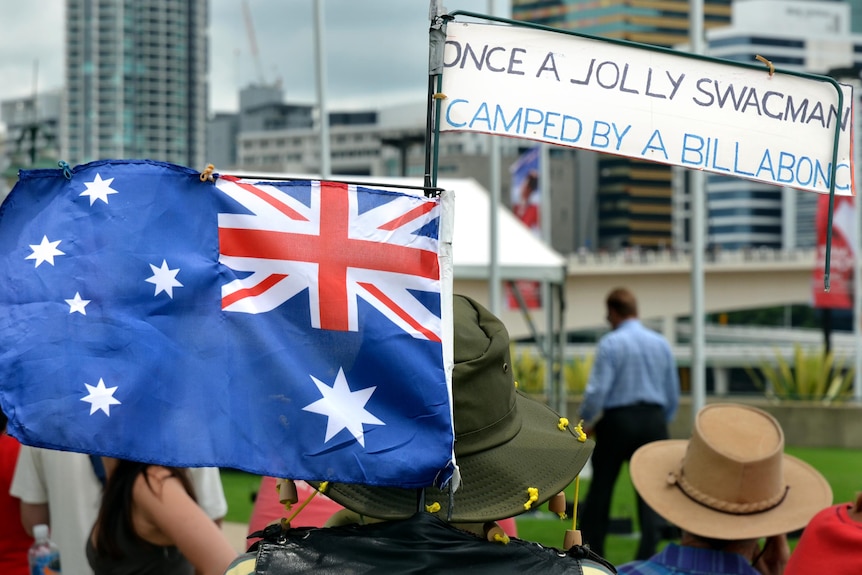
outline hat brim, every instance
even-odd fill
[[[592,439],[581,443],[571,428],[559,429],[560,417],[546,405],[516,393],[517,408],[522,418],[522,427],[512,440],[492,449],[475,454],[457,457],[461,475],[461,487],[454,493],[452,513],[449,518],[449,493],[430,486],[425,491],[425,508],[439,502],[440,509],[434,514],[445,520],[464,523],[478,523],[512,517],[528,510],[525,506],[529,499],[528,488],[538,488],[538,499],[529,508],[534,509],[567,487],[576,477],[591,455],[594,445]],[[418,490],[376,487],[357,484],[335,483],[329,485],[325,492],[334,501],[355,512],[379,519],[405,519],[418,511]],[[309,482],[317,486],[320,482]]]
[[[702,537],[726,540],[740,540],[766,537],[787,533],[804,527],[815,514],[832,503],[832,489],[819,472],[806,463],[787,454],[783,455],[783,471],[786,484],[789,488],[784,500],[771,510],[750,514],[733,514],[714,510],[691,499],[667,479],[670,473],[678,471],[685,455],[688,440],[665,440],[647,444],[636,451],[630,462],[630,474],[635,488],[644,500],[660,515],[683,530]]]

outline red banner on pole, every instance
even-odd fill
[[[830,270],[830,292],[824,291],[824,279],[829,196],[824,194],[819,196],[816,220],[817,242],[817,256],[812,278],[813,307],[818,308],[849,309],[853,308],[853,273],[856,247],[857,243],[855,221],[856,216],[853,197],[835,196],[834,200]]]

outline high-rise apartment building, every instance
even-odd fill
[[[597,215],[597,243],[599,248],[616,249],[629,246],[652,247],[670,247],[672,243],[672,180],[670,167],[660,164],[606,155],[594,155],[598,164],[596,171],[598,176],[594,205]],[[670,47],[688,42],[689,26],[689,0],[512,0],[512,15],[514,19],[536,23],[560,29],[602,37]],[[728,25],[731,13],[731,0],[704,0],[704,28],[709,29]]]
[[[66,0],[66,105],[63,156],[72,164],[107,158],[146,158],[197,167],[204,165],[207,111],[207,36],[208,0]]]

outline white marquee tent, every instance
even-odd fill
[[[490,200],[488,192],[473,179],[440,179],[437,186],[455,192],[455,203],[453,248],[454,280],[487,280],[490,275]],[[505,207],[501,206],[498,212],[498,228],[499,238],[498,247],[500,274],[502,280],[524,279],[562,283],[565,279],[565,259],[539,239]]]
[[[532,280],[558,285],[558,290],[549,289],[544,292],[551,302],[541,312],[545,329],[536,329],[530,311],[510,308],[505,303],[499,315],[512,337],[533,336],[542,342],[545,354],[546,374],[545,388],[550,404],[564,416],[566,412],[565,388],[561,374],[554,372],[554,358],[562,358],[563,344],[560,338],[564,332],[563,315],[566,274],[566,260],[537,237],[504,206],[499,206],[497,215],[499,275],[502,281],[519,280]],[[453,292],[470,296],[487,306],[489,298],[490,256],[490,194],[473,179],[438,179],[437,186],[454,192],[455,202],[452,250],[454,273]],[[550,342],[545,338],[551,334]]]

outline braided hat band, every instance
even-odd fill
[[[689,499],[716,511],[739,515],[745,515],[763,512],[780,505],[787,495],[790,486],[785,486],[782,491],[767,499],[755,502],[739,503],[725,501],[709,495],[698,489],[685,478],[682,469],[677,472],[670,472],[668,476],[668,483],[677,486]]]

